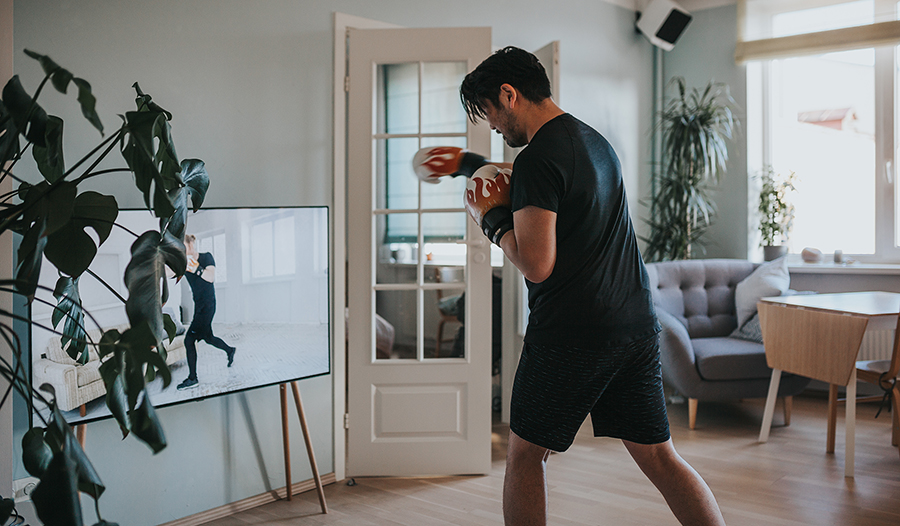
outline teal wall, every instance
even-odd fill
[[[757,247],[747,247],[750,233],[748,214],[756,204],[748,204],[747,150],[744,124],[747,100],[746,89],[746,66],[735,64],[734,53],[736,42],[737,6],[729,5],[694,12],[692,21],[676,44],[673,50],[664,54],[663,65],[665,83],[678,76],[685,78],[687,86],[703,89],[710,80],[727,84],[738,107],[736,115],[742,123],[729,150],[729,160],[726,173],[713,196],[720,212],[706,235],[707,257],[747,258],[755,252]],[[668,90],[667,95],[673,94]]]

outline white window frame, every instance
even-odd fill
[[[875,208],[875,254],[844,254],[862,263],[900,263],[900,231],[896,231],[900,212],[900,181],[897,181],[898,153],[895,135],[900,118],[895,111],[898,103],[896,93],[897,80],[896,67],[898,45],[875,47],[875,159]],[[761,128],[756,129],[752,121],[748,122],[748,174],[752,194],[758,184],[751,179],[766,166],[772,166],[773,148],[773,124],[770,110],[774,89],[771,72],[772,60],[748,63],[747,79],[748,85],[748,117],[755,112]],[[755,145],[751,142],[758,139],[753,134],[761,134],[761,140]],[[897,0],[879,0],[885,2],[897,4]],[[838,203],[830,203],[837,210],[841,210]],[[793,247],[797,253],[805,247]],[[851,209],[841,213],[854,213]]]

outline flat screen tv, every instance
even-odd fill
[[[214,267],[215,312],[210,326],[215,337],[195,342],[197,384],[183,390],[177,387],[190,375],[185,338],[199,304],[204,303],[199,312],[209,312],[208,287],[196,304],[187,278],[169,280],[170,297],[162,309],[176,322],[178,336],[167,348],[172,381],[166,388],[160,376],[148,384],[147,391],[155,408],[322,375],[330,372],[328,207],[283,207],[279,208],[206,208],[189,215],[186,234],[195,236],[201,264]],[[40,327],[51,327],[55,300],[49,292],[42,292],[51,306],[37,301],[32,302],[31,360],[33,385],[52,384],[59,407],[70,423],[82,423],[109,417],[96,351],[86,365],[77,365],[61,348],[59,335]],[[109,238],[101,245],[89,270],[102,278],[123,297],[128,296],[123,277],[135,235],[158,227],[158,221],[146,210],[122,210],[116,222],[125,228],[114,228]],[[97,321],[85,317],[86,329],[96,342],[102,330],[129,326],[123,302],[87,272],[79,279],[83,306]],[[41,271],[40,284],[52,290],[59,274],[46,260]],[[236,348],[230,367],[227,353],[214,345]],[[34,410],[47,416],[49,408],[36,406]]]

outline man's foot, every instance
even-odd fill
[[[227,367],[231,367],[233,363],[235,352],[236,354],[236,347],[231,347],[226,351],[228,360],[227,363]]]
[[[192,378],[188,377],[176,387],[179,390],[183,390],[195,388],[197,387],[199,382],[196,378]]]

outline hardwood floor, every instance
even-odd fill
[[[843,475],[843,422],[840,416],[836,455],[825,455],[826,403],[824,396],[795,396],[791,426],[783,427],[778,411],[768,444],[756,443],[764,400],[729,403],[700,403],[696,431],[688,430],[686,404],[668,407],[676,449],[705,479],[717,497],[728,525],[834,525],[897,526],[900,522],[900,454],[890,443],[890,414],[885,412],[875,421],[876,404],[860,404],[857,411],[856,478],[847,480]],[[330,514],[321,515],[315,490],[295,496],[293,500],[272,503],[207,524],[223,526],[308,524],[313,525],[394,525],[417,526],[440,525],[502,525],[501,496],[507,427],[495,424],[492,472],[486,476],[415,478],[357,478],[353,487],[342,481],[325,487]],[[551,455],[547,466],[550,495],[550,525],[667,525],[678,524],[657,491],[643,476],[618,440],[592,438],[589,426],[584,426],[569,452]]]

